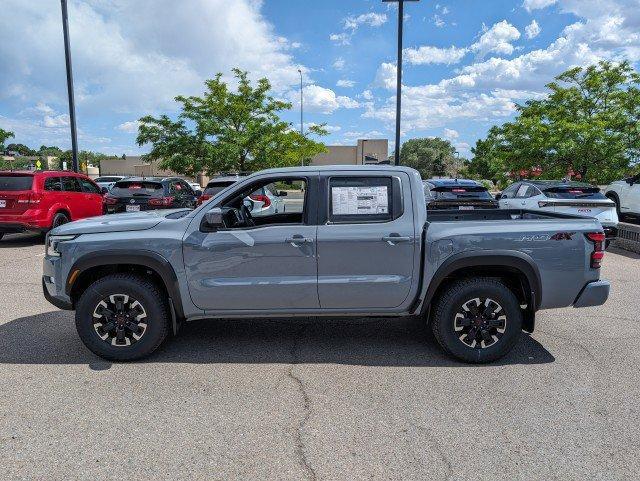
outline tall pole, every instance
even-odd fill
[[[398,23],[398,41],[397,64],[397,85],[396,114],[395,137],[395,164],[400,166],[400,138],[401,116],[401,101],[402,79],[402,57],[403,35],[403,18],[404,0],[399,0]]]
[[[69,111],[71,133],[72,149],[72,167],[74,172],[78,172],[79,168],[78,163],[77,134],[76,126],[74,92],[71,56],[69,38],[68,19],[67,0],[61,0],[63,30],[65,53]]]
[[[303,137],[304,135],[303,112],[303,78],[301,69],[297,69],[300,75],[300,133]],[[304,166],[304,159],[301,160],[301,165]]]

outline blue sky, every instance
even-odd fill
[[[145,114],[176,114],[175,94],[200,94],[204,79],[237,66],[249,70],[254,78],[266,76],[273,82],[275,95],[295,104],[284,116],[298,128],[298,67],[304,71],[305,123],[326,123],[332,135],[324,140],[331,144],[351,144],[358,138],[393,138],[395,113],[396,7],[377,0],[187,0],[180,2],[169,0],[70,0],[70,23],[76,91],[80,148],[115,154],[137,154],[147,150],[135,146],[136,120]],[[435,135],[450,139],[464,156],[489,127],[513,118],[515,103],[545,95],[544,85],[563,70],[576,65],[586,65],[602,59],[629,59],[637,66],[640,59],[640,0],[532,0],[480,2],[471,0],[423,1],[406,3],[403,93],[403,139]],[[36,147],[42,144],[69,147],[69,141],[62,37],[58,0],[5,0],[5,14],[0,19],[0,127],[16,132],[15,141]]]

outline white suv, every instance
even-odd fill
[[[636,175],[619,181],[614,182],[605,188],[605,196],[615,202],[619,216],[627,214],[636,216],[640,216],[640,175]]]
[[[499,201],[500,208],[507,209],[515,209],[538,210],[592,217],[598,219],[603,227],[608,241],[617,236],[618,217],[615,204],[601,193],[599,188],[586,183],[568,181],[524,180],[513,184],[496,197]]]

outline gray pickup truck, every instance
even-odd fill
[[[536,310],[569,306],[580,307],[602,305],[609,295],[609,282],[599,279],[605,237],[598,220],[560,214],[514,210],[432,211],[427,214],[421,177],[414,169],[389,166],[332,166],[266,170],[246,177],[222,191],[195,210],[154,211],[97,217],[66,224],[51,231],[47,238],[42,285],[45,297],[58,308],[74,310],[79,337],[91,351],[106,359],[120,361],[139,359],[154,352],[171,332],[176,333],[182,322],[200,319],[252,318],[421,316],[430,326],[444,351],[466,362],[482,363],[501,358],[515,346],[523,330],[533,332]],[[297,202],[296,210],[253,217],[248,199],[263,188],[286,189],[295,185],[296,192],[289,191],[288,202]]]

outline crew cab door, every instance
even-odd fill
[[[290,311],[298,309],[318,309],[316,249],[317,173],[308,172],[303,175],[293,175],[263,176],[252,182],[240,184],[214,205],[208,205],[207,209],[220,207],[237,209],[245,206],[243,212],[250,215],[249,199],[252,194],[266,186],[287,184],[298,193],[303,202],[301,212],[257,215],[251,218],[252,225],[246,222],[226,226],[213,232],[207,232],[202,223],[204,213],[194,219],[183,241],[183,254],[189,292],[194,303],[198,308],[208,311]]]
[[[380,170],[367,173],[354,171],[321,176],[321,220],[318,227],[318,291],[321,309],[391,309],[400,306],[407,298],[412,286],[414,275],[414,257],[421,234],[415,231],[412,200],[409,176],[405,172],[389,173]],[[420,202],[424,202],[424,192],[417,192]]]

